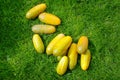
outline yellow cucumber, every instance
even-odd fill
[[[70,70],[74,69],[75,65],[76,67],[78,54],[77,51],[77,44],[76,43],[72,43],[70,48],[69,49],[68,53],[69,63],[69,68]]]
[[[62,34],[58,34],[48,45],[46,49],[47,56],[48,55],[49,55],[53,53],[53,48],[56,43],[60,41],[59,40],[63,38],[64,36],[65,38],[65,35],[61,33]]]
[[[46,4],[42,3],[43,4],[39,4],[30,9],[26,14],[26,18],[29,19],[34,19],[35,18],[42,12],[46,9]]]
[[[61,22],[61,20],[56,16],[52,14],[44,12],[45,13],[41,13],[39,16],[39,19],[40,21],[45,23],[48,24],[55,25],[59,25]]]
[[[32,41],[33,39],[33,43],[35,50],[39,53],[43,53],[44,51],[44,45],[42,41],[42,40],[38,34],[34,34],[33,37]]]
[[[57,60],[60,61],[63,56],[57,56]]]
[[[42,34],[42,33],[46,34],[50,34],[55,32],[56,30],[56,28],[54,26],[50,25],[46,25],[40,24],[42,25],[35,25],[32,27],[32,31],[35,33],[39,33]]]
[[[83,54],[81,54],[81,66],[82,70],[87,70],[89,66],[91,57],[91,54],[89,48],[88,50],[85,50],[87,51]]]
[[[69,36],[67,36],[63,38],[58,42],[56,44],[53,48],[53,55],[56,56],[60,56],[64,55],[67,50],[71,44],[72,40],[73,39]]]
[[[63,75],[66,71],[68,66],[68,57],[67,56],[63,56],[59,62],[57,66],[56,70],[59,75]]]
[[[77,46],[77,50],[79,54],[84,53],[88,48],[88,38],[86,36],[82,36],[81,38],[80,36]]]
[[[64,54],[60,56],[57,56],[57,60],[60,61],[60,59],[64,56],[66,56],[67,52],[67,50],[66,50],[62,52]]]

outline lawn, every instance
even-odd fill
[[[0,80],[119,80],[120,78],[120,0],[0,0]],[[62,76],[59,76],[56,72],[56,67],[58,63],[56,57],[52,56],[47,56],[45,52],[42,54],[38,54],[35,50],[33,46],[32,39],[33,34],[35,34],[31,31],[31,27],[36,24],[44,24],[37,19],[39,18],[37,18],[33,20],[29,20],[25,18],[26,12],[32,7],[38,4],[41,3],[46,3],[47,7],[46,12],[48,12],[56,15],[61,19],[62,23],[57,27],[57,31],[55,33],[51,34],[42,34],[40,35],[44,43],[45,47],[46,47],[51,40],[59,33],[63,33],[72,37],[73,40],[76,44],[80,36],[84,35],[88,37],[89,41],[89,48],[91,51],[92,57],[90,65],[88,70],[87,71],[83,71],[80,66],[80,55],[78,58],[78,62],[76,68],[71,71],[68,69],[66,73]]]

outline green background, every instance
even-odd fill
[[[120,0],[0,0],[0,80],[119,80],[120,78]],[[47,56],[46,53],[40,54],[36,53],[35,49],[34,49],[32,41],[32,37],[34,33],[31,31],[31,27],[36,24],[43,24],[37,18],[33,20],[29,20],[25,18],[26,12],[31,8],[40,3],[46,3],[47,7],[46,12],[48,12],[58,16],[61,20],[62,22],[57,28],[56,26],[57,31],[53,34],[42,34],[40,35],[44,43],[45,47],[46,47],[51,40],[59,33],[63,33],[72,37],[73,40],[76,44],[80,36],[84,35],[88,37],[89,41],[89,48],[91,51],[92,57],[90,65],[88,70],[87,71],[83,71],[80,67],[80,55],[78,58],[78,62],[75,68],[71,71],[68,69],[66,73],[62,76],[60,76],[57,74],[55,69],[58,62],[55,56]]]

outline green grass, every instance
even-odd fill
[[[58,0],[15,0],[0,0],[0,80],[119,80],[120,76],[120,1],[118,0]],[[88,70],[86,71],[81,70],[80,66],[80,56],[78,59],[78,63],[76,67],[72,71],[68,70],[67,71],[62,77],[57,74],[55,69],[58,62],[54,56],[47,56],[46,53],[40,54],[36,53],[32,43],[32,35],[34,34],[31,30],[31,26],[35,25],[36,24],[41,24],[37,17],[35,20],[27,20],[25,17],[26,12],[32,7],[42,2],[45,2],[47,5],[46,13],[47,12],[57,15],[62,21],[61,25],[57,26],[57,31],[53,34],[48,35],[44,34],[40,35],[46,47],[48,44],[56,35],[60,33],[64,33],[65,35],[69,35],[73,38],[73,42],[77,43],[78,40],[80,36],[84,35],[88,36],[89,40],[89,48],[91,51],[92,57],[90,65]]]

